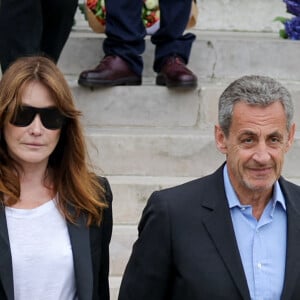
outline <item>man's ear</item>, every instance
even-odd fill
[[[221,153],[226,154],[227,154],[227,148],[226,137],[223,131],[219,125],[215,125],[215,142],[218,149]]]
[[[295,132],[295,128],[296,126],[294,122],[291,126],[289,133],[288,140],[286,146],[285,152],[289,152],[288,151],[292,145],[294,140]]]

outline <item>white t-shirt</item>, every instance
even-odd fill
[[[77,299],[76,292],[73,257],[66,221],[57,209],[54,199],[36,208],[32,209],[19,209],[8,207],[5,208],[7,221],[12,260],[15,300],[69,300]]]

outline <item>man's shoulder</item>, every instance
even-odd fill
[[[297,184],[293,182],[287,180],[282,177],[279,179],[279,183],[282,191],[285,198],[286,204],[288,209],[294,208],[295,209],[300,213],[300,186]]]
[[[283,190],[284,194],[288,194],[291,193],[295,194],[299,194],[300,197],[300,185],[295,182],[293,182],[284,178],[285,177],[280,177],[279,182],[280,185]]]

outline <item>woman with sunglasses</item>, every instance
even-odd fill
[[[62,74],[51,60],[41,57],[20,58],[6,71],[0,82],[0,200],[2,204],[0,208],[0,300],[17,300],[39,299],[48,300],[109,300],[108,274],[109,270],[109,246],[112,229],[112,213],[111,206],[112,196],[109,184],[105,178],[96,176],[90,169],[87,163],[86,146],[81,125],[79,121],[80,113],[75,107],[69,87]]]

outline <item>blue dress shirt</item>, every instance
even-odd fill
[[[285,200],[278,182],[274,184],[273,195],[263,212],[263,213],[258,221],[252,214],[252,205],[242,205],[239,200],[231,184],[226,164],[223,172],[224,178],[225,190],[229,205],[232,220],[235,234],[243,266],[252,300],[279,300],[281,295],[284,279],[286,251],[287,229],[287,220]]]

